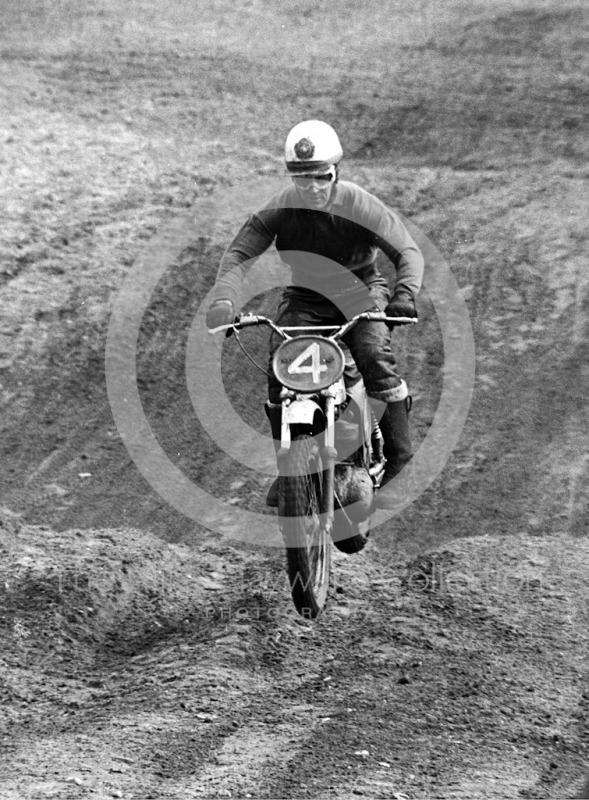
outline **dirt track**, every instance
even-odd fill
[[[586,541],[565,536],[466,539],[405,565],[383,539],[367,558],[336,557],[337,582],[328,612],[315,624],[301,619],[290,610],[280,557],[241,552],[213,540],[196,548],[172,547],[132,530],[59,533],[16,527],[14,518],[4,516],[5,544],[11,548],[9,597],[13,637],[3,655],[3,703],[11,737],[6,740],[4,797],[67,797],[350,797],[363,794],[374,797],[561,797],[585,752],[587,609],[582,561],[588,550]]]
[[[195,11],[178,0],[165,10],[149,0],[131,9],[103,0],[91,8],[33,1],[3,10],[2,50],[0,337],[2,604],[0,608],[1,798],[373,797],[572,797],[587,768],[587,711],[587,403],[587,100],[589,16],[581,3],[534,0],[505,3],[368,4],[361,17],[352,2],[320,7],[297,0],[279,11],[258,0],[227,9],[208,1]],[[313,115],[328,117],[345,140],[347,173],[417,222],[448,259],[468,305],[477,346],[477,376],[470,418],[443,474],[411,509],[375,531],[369,548],[355,560],[337,555],[331,600],[324,616],[311,625],[291,611],[280,552],[234,544],[172,511],[141,477],[118,438],[104,386],[104,340],[113,296],[134,259],[163,225],[199,198],[260,175],[280,174],[279,144],[292,122]],[[224,230],[184,251],[160,284],[145,315],[138,350],[139,387],[148,418],[164,447],[186,475],[237,506],[261,512],[268,478],[240,469],[216,449],[196,421],[183,376],[186,333],[231,231]],[[412,416],[416,443],[425,437],[439,399],[443,358],[435,313],[424,294],[419,328],[396,345],[416,401]],[[260,380],[228,346],[225,368],[230,399],[251,425],[265,431]]]

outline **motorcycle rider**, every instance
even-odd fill
[[[233,322],[241,279],[249,265],[274,242],[282,260],[292,268],[292,284],[283,291],[277,322],[281,326],[304,325],[340,325],[353,315],[369,310],[385,311],[388,316],[417,317],[415,297],[421,286],[424,265],[422,254],[398,216],[373,195],[351,182],[339,180],[339,164],[344,154],[335,129],[321,120],[308,120],[297,124],[288,134],[285,145],[286,170],[293,182],[248,219],[230,244],[222,259],[214,292],[214,299],[207,312],[207,326],[213,328]],[[407,385],[398,373],[391,345],[391,331],[386,323],[361,321],[344,338],[364,381],[367,394],[379,419],[384,440],[385,472],[376,501],[377,508],[393,508],[396,501],[383,490],[410,460],[412,455],[408,421],[409,398]],[[268,415],[277,449],[280,441],[280,385],[270,369]],[[378,271],[375,261],[379,247],[396,268],[396,278],[391,296],[387,282]],[[279,504],[276,479],[268,492],[267,505]],[[274,335],[271,339],[269,361],[281,340]]]

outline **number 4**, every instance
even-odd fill
[[[327,365],[320,363],[321,348],[317,342],[313,342],[302,352],[298,355],[288,367],[289,374],[301,374],[312,373],[312,377],[313,383],[319,383],[321,372],[327,371]],[[304,362],[311,359],[311,364],[307,366],[303,366]]]

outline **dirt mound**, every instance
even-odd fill
[[[2,658],[15,665],[23,655],[27,665],[56,670],[66,662],[88,667],[103,657],[105,649],[130,653],[187,622],[202,605],[211,559],[196,554],[183,547],[167,545],[155,537],[132,530],[91,530],[56,533],[46,528],[21,525],[16,517],[3,510],[0,514],[2,537],[0,541],[3,621]]]

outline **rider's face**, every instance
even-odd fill
[[[334,182],[335,174],[335,170],[333,169],[325,175],[309,177],[297,177],[293,178],[299,196],[307,207],[316,210],[322,210],[329,202]]]

